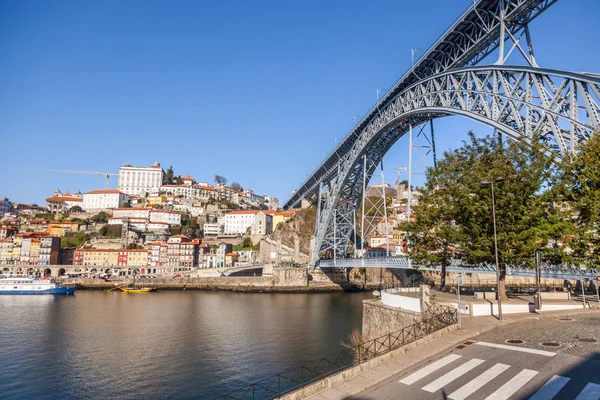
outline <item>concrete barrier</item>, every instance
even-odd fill
[[[496,298],[496,292],[475,292],[474,294],[474,298],[479,299],[491,300],[495,300]]]
[[[397,292],[391,293],[388,291],[381,291],[381,299],[382,303],[388,306],[393,307],[399,308],[415,312],[421,312],[421,301],[419,297],[403,295]]]
[[[541,299],[544,300],[570,300],[571,296],[569,292],[540,292]]]

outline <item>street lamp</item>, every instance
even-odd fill
[[[501,303],[500,282],[499,260],[498,255],[497,232],[496,222],[495,201],[494,184],[505,180],[505,178],[498,178],[491,181],[485,181],[480,184],[484,186],[491,185],[492,207],[493,220],[494,238],[495,252],[496,274],[496,287],[498,306],[498,316],[499,320],[502,320],[502,307]]]

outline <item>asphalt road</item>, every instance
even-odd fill
[[[474,400],[527,399],[541,400],[552,399],[600,400],[600,321],[596,318],[576,317],[571,322],[554,319],[534,320],[503,327],[487,333],[417,364],[353,398],[358,400],[377,399],[405,399],[409,400],[432,399]],[[516,339],[524,342],[515,344],[505,342]],[[547,346],[551,343],[557,346]]]

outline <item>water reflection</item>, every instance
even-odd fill
[[[309,363],[323,356],[337,353],[350,330],[361,325],[362,300],[369,294],[257,294],[210,292],[163,292],[147,294],[129,294],[79,291],[75,296],[0,296],[0,355],[3,361],[0,367],[0,392],[4,398],[209,398],[246,383],[295,366]]]

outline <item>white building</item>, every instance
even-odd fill
[[[50,212],[62,212],[69,211],[72,207],[77,206],[82,207],[83,199],[81,194],[79,191],[74,195],[68,192],[63,195],[60,190],[56,190],[51,197],[46,199],[46,206]],[[0,209],[0,216],[2,215],[2,211]]]
[[[241,210],[239,211],[233,211],[225,215],[224,226],[224,233],[228,235],[233,234],[244,234],[248,233],[255,234],[262,234],[262,235],[271,233],[272,227],[272,217],[275,211],[269,210],[262,211],[252,210]]]
[[[204,223],[203,228],[204,236],[217,236],[223,233],[223,225],[222,225],[218,223]]]
[[[113,217],[141,218],[146,219],[150,218],[150,213],[152,209],[150,207],[140,208],[142,207],[134,208],[128,207],[130,208],[121,208],[115,209],[113,213]]]
[[[170,225],[181,225],[181,214],[177,212],[173,211],[163,210],[152,210],[150,213],[150,222],[156,222],[167,223]]]
[[[128,195],[118,190],[97,190],[89,192],[83,194],[83,203],[82,207],[85,211],[90,212],[118,208],[128,201]]]
[[[146,167],[137,167],[130,165],[121,166],[119,170],[119,182],[118,186],[119,190],[127,194],[144,196],[152,191],[153,188],[161,187],[163,178],[163,171],[157,160],[152,166]]]
[[[233,234],[246,234],[249,228],[251,228],[255,221],[256,217],[257,211],[253,210],[242,210],[238,211],[233,211],[225,215],[224,228],[224,233],[228,235]]]

